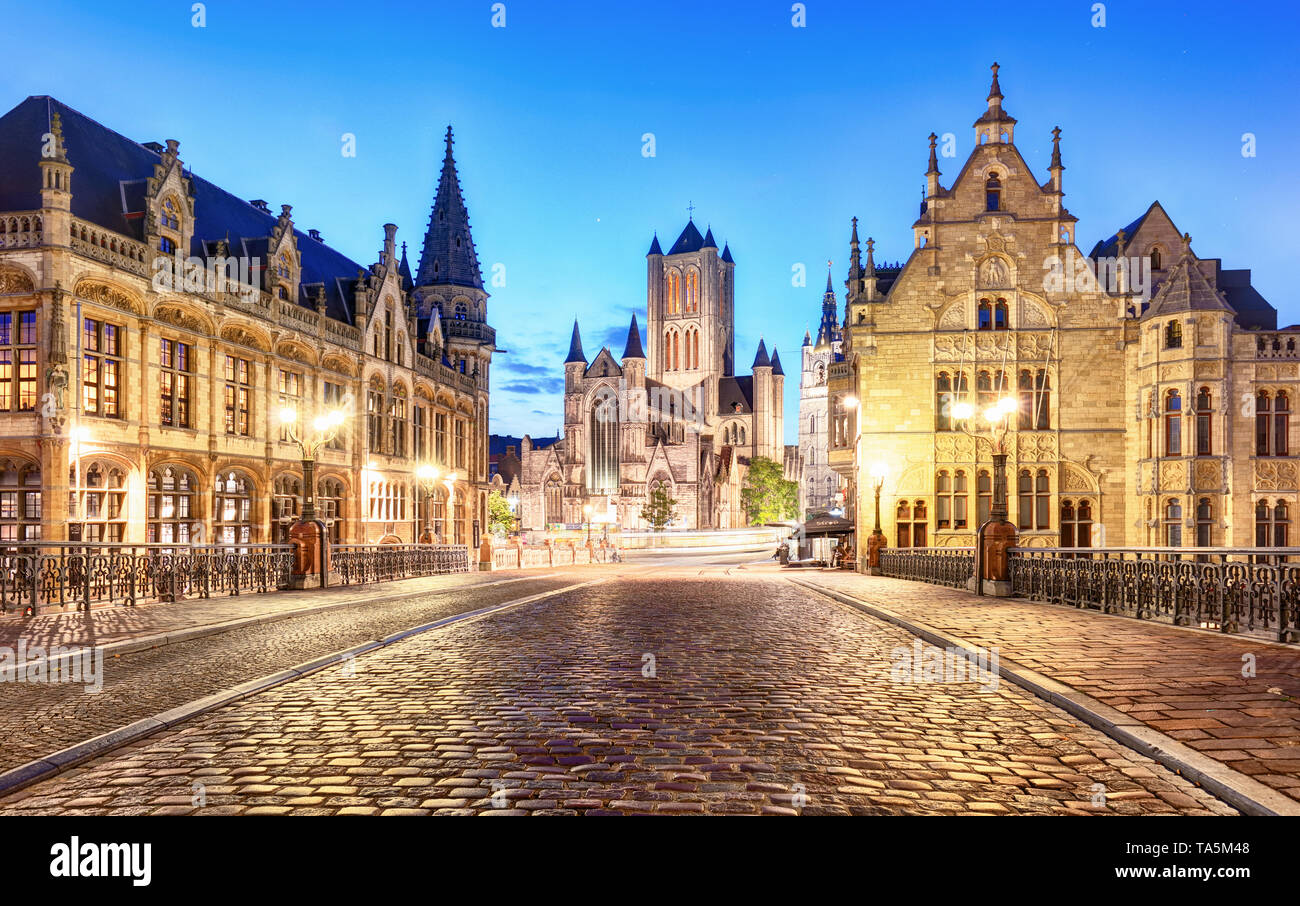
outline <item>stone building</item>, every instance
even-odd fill
[[[719,252],[710,229],[702,236],[691,220],[665,255],[656,236],[647,255],[647,340],[644,344],[634,315],[620,358],[604,347],[588,363],[576,321],[565,363],[563,439],[541,450],[523,438],[520,479],[523,527],[530,529],[586,522],[590,506],[597,521],[605,520],[628,529],[646,528],[641,509],[654,489],[663,487],[677,503],[674,528],[729,528],[746,524],[739,498],[745,470],[752,457],[764,456],[784,466],[783,407],[784,374],[778,353],[769,354],[761,339],[749,375],[735,374],[734,261],[727,245]]]
[[[1076,220],[1066,207],[1059,129],[1055,129],[1047,178],[1040,183],[1014,144],[1015,119],[1005,110],[995,65],[986,111],[974,123],[975,146],[949,187],[942,184],[932,134],[925,198],[913,227],[913,251],[901,270],[888,274],[862,258],[855,222],[851,240],[843,361],[830,366],[831,463],[853,486],[861,558],[874,518],[870,469],[878,461],[888,469],[882,492],[882,527],[892,547],[971,545],[993,501],[992,440],[987,423],[959,418],[966,402],[978,413],[1005,396],[1016,400],[1005,437],[1010,517],[1024,546],[1225,545],[1286,544],[1300,486],[1289,415],[1300,386],[1300,327],[1276,331],[1276,312],[1250,284],[1250,271],[1224,268],[1220,259],[1199,257],[1159,203],[1083,256],[1076,245]]]
[[[262,200],[244,201],[187,170],[175,142],[138,144],[50,97],[30,97],[0,118],[0,541],[81,539],[134,542],[259,542],[284,540],[303,496],[301,453],[278,416],[285,407],[297,410],[299,431],[327,410],[345,413],[340,430],[316,457],[316,506],[335,541],[411,541],[428,527],[447,542],[470,543],[486,517],[488,378],[494,339],[447,130],[445,161],[416,279],[396,241],[396,225],[385,224],[377,262],[363,267],[327,245],[317,230],[298,230],[287,204],[276,215]],[[432,489],[418,485],[413,472],[422,461],[439,466],[442,479]]]
[[[811,512],[826,512],[839,502],[841,478],[829,464],[828,379],[830,367],[843,359],[838,308],[830,271],[823,297],[820,320],[815,343],[810,332],[806,332],[802,346],[798,437],[799,491],[799,518],[806,519]]]

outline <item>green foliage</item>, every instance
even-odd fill
[[[797,484],[785,478],[783,466],[769,458],[755,457],[750,461],[741,493],[741,503],[751,525],[783,521],[797,517]]]
[[[648,502],[642,507],[641,518],[647,522],[654,531],[661,531],[674,516],[677,501],[669,496],[668,492],[661,488],[656,488],[650,493]]]
[[[490,534],[507,533],[514,531],[515,518],[508,501],[499,491],[493,490],[488,496],[488,530]]]

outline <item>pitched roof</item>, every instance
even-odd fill
[[[1236,314],[1223,296],[1213,288],[1197,265],[1197,260],[1187,246],[1140,319],[1144,321],[1186,311],[1227,311]]]
[[[760,342],[758,346],[755,358],[751,367],[753,368],[764,367],[770,367],[771,363],[766,348],[764,340],[760,337]]]
[[[773,376],[784,376],[784,372],[780,360],[778,351],[774,349],[772,355],[771,364],[772,362],[772,372]]]
[[[721,256],[721,260],[727,263],[734,263],[734,260],[729,249],[729,245],[725,243],[723,249]]]
[[[668,254],[673,255],[695,252],[703,248],[705,241],[691,219],[690,220],[670,250]]]
[[[1118,230],[1108,238],[1097,243],[1092,250],[1089,256],[1093,258],[1104,257],[1115,257],[1118,253]],[[1158,208],[1162,209],[1158,200],[1153,202],[1143,214],[1122,229],[1126,243],[1129,243],[1148,217]]]
[[[627,340],[622,357],[625,360],[629,358],[646,358],[643,348],[639,329],[635,313],[633,313],[628,332]]]
[[[160,152],[126,137],[50,96],[30,96],[0,118],[0,210],[33,210],[41,207],[38,159],[41,137],[49,131],[52,114],[59,113],[69,162],[75,167],[71,205],[72,216],[137,239],[143,239],[144,180],[154,176],[154,166],[162,161]],[[189,171],[185,172],[195,197],[194,232],[189,254],[205,259],[215,252],[216,242],[229,240],[230,255],[256,257],[266,264],[270,237],[278,218]],[[353,285],[364,266],[296,228],[294,232],[301,257],[301,286],[322,285],[326,299],[326,315],[338,321],[353,323]],[[306,309],[312,306],[308,293],[298,293],[299,304]]]
[[[751,413],[753,409],[753,376],[736,377],[732,375],[718,379],[718,393],[719,415],[726,415],[738,413]],[[741,408],[735,409],[737,403]]]
[[[650,249],[646,256],[655,255],[663,255],[662,249],[658,240],[656,231],[654,235]]]
[[[711,227],[706,227],[706,233],[702,248],[717,248],[713,235],[711,231]]]
[[[578,323],[575,318],[571,339],[571,342],[568,354],[565,360],[565,364],[580,362],[586,365],[586,360],[584,355],[580,336]]]
[[[468,212],[463,197],[454,161],[452,129],[449,125],[445,137],[445,154],[436,195],[424,241],[416,281],[417,286],[450,285],[483,289],[481,270],[470,230]]]

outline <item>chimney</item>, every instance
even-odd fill
[[[266,200],[258,199],[249,200],[249,204],[261,211],[265,213],[270,213],[269,203]]]
[[[307,231],[310,238],[318,242],[323,242],[321,235],[317,229],[310,229]]]
[[[147,149],[156,153],[160,154],[164,151],[164,147],[161,143],[155,142],[147,142],[142,146]]]

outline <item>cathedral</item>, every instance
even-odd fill
[[[810,332],[806,332],[802,346],[798,434],[799,486],[799,512],[801,520],[813,512],[826,512],[840,504],[840,478],[829,465],[828,386],[829,369],[834,363],[843,361],[842,336],[832,278],[828,268],[826,289],[822,299],[821,316],[815,343]]]
[[[855,220],[851,236],[842,360],[829,364],[830,462],[849,485],[862,558],[874,520],[873,465],[885,469],[880,491],[882,528],[891,547],[968,546],[989,515],[994,493],[993,452],[1006,452],[1007,501],[1022,547],[1071,547],[1145,545],[1184,547],[1287,545],[1300,488],[1289,413],[1300,389],[1300,328],[1277,329],[1277,312],[1251,285],[1250,272],[1201,254],[1158,201],[1083,254],[1077,244],[1076,219],[1067,208],[1060,128],[1054,129],[1046,179],[1037,177],[1015,144],[1016,119],[1005,109],[996,64],[986,106],[973,125],[974,147],[950,185],[943,183],[931,134],[925,197],[911,231],[911,255],[898,271],[876,267],[870,239],[864,261]],[[977,416],[998,402],[1007,405],[1005,420],[991,425]]]
[[[647,256],[647,335],[644,343],[634,314],[620,357],[603,347],[588,361],[576,321],[564,367],[564,430],[562,439],[541,449],[523,437],[519,482],[522,527],[536,530],[591,521],[633,530],[648,528],[641,511],[653,490],[662,489],[676,502],[670,528],[694,529],[735,528],[746,524],[739,494],[750,459],[762,456],[784,464],[783,373],[779,354],[760,341],[748,376],[736,374],[734,260],[728,245],[719,251],[710,228],[702,235],[691,219],[665,255],[656,234]]]

